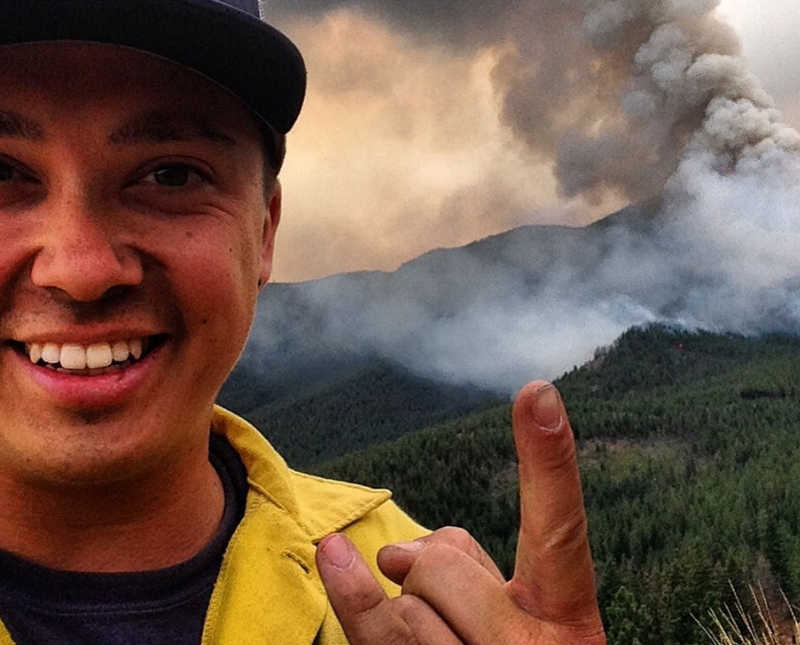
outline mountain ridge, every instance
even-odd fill
[[[267,286],[260,299],[259,310],[239,371],[257,372],[274,392],[282,389],[272,374],[277,364],[282,379],[297,386],[303,379],[286,372],[310,373],[312,364],[323,377],[329,366],[334,373],[376,359],[392,361],[425,377],[447,380],[447,375],[422,368],[412,354],[420,354],[418,339],[434,330],[438,322],[455,320],[467,313],[494,307],[505,309],[505,303],[532,297],[554,275],[562,281],[591,275],[592,267],[613,250],[616,238],[638,227],[629,223],[648,209],[646,205],[629,207],[609,216],[607,224],[579,228],[545,225],[522,226],[454,248],[432,250],[399,266],[395,271],[355,271],[297,283],[276,283]],[[608,289],[597,289],[598,295]]]

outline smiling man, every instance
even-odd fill
[[[0,34],[0,512],[0,643],[338,644],[343,643],[603,643],[573,443],[562,404],[554,388],[540,382],[525,389],[515,405],[514,425],[520,460],[523,516],[517,570],[509,583],[467,533],[450,527],[429,535],[390,502],[386,493],[291,472],[255,429],[213,403],[244,346],[260,289],[268,281],[281,206],[280,170],[286,134],[299,114],[306,73],[298,50],[283,36],[259,20],[256,1],[172,0],[3,0],[4,19]]]

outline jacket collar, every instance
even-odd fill
[[[210,602],[201,645],[227,645],[268,642],[311,645],[330,611],[325,591],[315,565],[315,543],[328,533],[344,528],[383,502],[390,496],[389,492],[320,479],[293,471],[255,428],[230,412],[216,407],[212,430],[224,435],[239,454],[247,470],[249,486],[245,514],[230,541]]]
[[[314,544],[327,535],[340,530],[359,519],[391,497],[391,491],[384,489],[376,489],[349,483],[334,481],[292,470],[281,456],[253,426],[241,418],[219,406],[215,406],[212,431],[223,434],[239,454],[247,471],[250,489],[288,514],[307,534]]]

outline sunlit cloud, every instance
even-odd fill
[[[585,224],[617,204],[612,202],[590,206],[579,200],[559,200],[549,161],[536,158],[500,120],[500,107],[492,82],[492,72],[503,50],[486,48],[464,55],[417,40],[355,10],[339,9],[316,19],[297,20],[285,27],[304,53],[309,71],[308,98],[299,122],[290,137],[287,164],[282,175],[285,197],[284,216],[278,238],[276,280],[296,280],[356,269],[393,269],[403,262],[434,247],[458,245],[526,223]]]

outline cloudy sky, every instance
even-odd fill
[[[293,38],[305,55],[309,71],[309,93],[305,109],[289,140],[289,155],[282,177],[285,197],[284,218],[279,232],[275,280],[295,281],[358,269],[395,269],[400,263],[435,247],[459,245],[519,225],[537,223],[583,225],[625,204],[654,195],[673,168],[675,141],[650,124],[643,135],[620,120],[618,108],[638,45],[620,41],[587,43],[582,11],[551,8],[551,0],[524,0],[518,3],[462,2],[331,0],[269,0],[264,15]],[[800,16],[794,0],[755,3],[750,0],[702,0],[732,26],[741,39],[742,52],[790,124],[800,128]],[[734,52],[733,34],[715,24],[707,29],[709,51]],[[594,33],[605,37],[601,24],[593,24]]]

